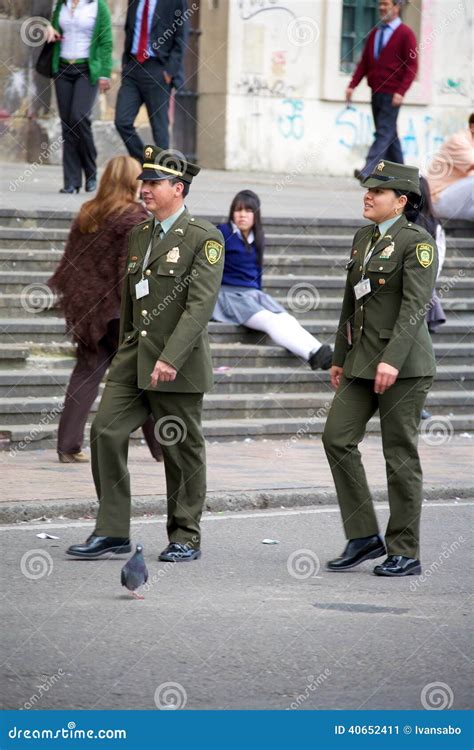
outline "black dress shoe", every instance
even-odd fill
[[[389,555],[385,561],[379,565],[375,566],[373,573],[378,576],[395,577],[399,577],[411,575],[420,575],[422,571],[420,560],[398,555]]]
[[[195,560],[201,558],[201,550],[190,547],[186,544],[176,543],[170,543],[166,549],[159,555],[158,560],[166,562],[179,562]]]
[[[324,343],[319,349],[311,353],[309,357],[308,361],[312,370],[320,369],[327,370],[331,367],[332,363],[333,352],[330,346]]]
[[[90,178],[86,179],[85,190],[87,192],[93,192],[96,190],[97,186],[97,180],[94,176]]]
[[[326,565],[327,569],[331,571],[343,571],[354,567],[367,560],[376,558],[386,554],[386,549],[383,541],[379,535],[375,535],[367,537],[350,540],[341,556],[333,560],[329,561]]]
[[[69,186],[65,186],[59,190],[60,193],[67,194],[79,193],[80,189],[80,187]]]
[[[108,553],[121,554],[132,552],[129,538],[124,538],[97,536],[92,534],[84,544],[71,545],[66,551],[67,554],[77,557],[89,559],[94,559]]]

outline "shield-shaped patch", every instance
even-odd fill
[[[434,250],[433,246],[427,243],[418,243],[416,247],[416,254],[418,261],[422,267],[427,268],[432,264],[434,257]]]

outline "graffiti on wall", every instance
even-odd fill
[[[283,79],[279,78],[271,81],[267,80],[264,76],[247,74],[243,74],[236,85],[239,92],[249,96],[264,97],[264,96],[281,98],[291,95],[295,87],[286,83]]]
[[[469,94],[468,89],[466,82],[463,78],[452,78],[448,77],[443,79],[436,82],[437,91],[441,94],[456,94],[463,97],[468,97]]]
[[[433,117],[426,115],[420,118],[409,117],[406,125],[398,129],[404,157],[418,159],[421,154],[434,154],[445,139]],[[354,150],[358,151],[367,149],[372,142],[374,135],[374,127],[371,115],[352,105],[342,109],[337,115],[334,122],[337,136],[337,143],[349,151]]]
[[[283,138],[300,140],[304,134],[304,103],[302,99],[290,98],[282,99],[280,111],[283,112],[277,116],[277,121],[278,129]]]

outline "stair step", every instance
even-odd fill
[[[323,392],[301,393],[267,392],[265,394],[253,393],[229,394],[213,393],[205,395],[203,416],[206,420],[227,419],[252,419],[256,418],[269,419],[277,419],[313,417],[317,410],[317,417],[325,417],[333,397],[333,392],[327,383]],[[64,390],[59,396],[0,397],[0,424],[7,425],[29,424],[36,421],[40,424],[57,423],[61,414],[64,396]],[[429,393],[427,402],[428,406],[432,405],[438,413],[455,410],[456,414],[474,414],[474,390],[452,391],[448,389]],[[95,413],[99,404],[99,397],[90,411]]]
[[[262,394],[281,393],[285,394],[298,393],[310,394],[329,391],[329,376],[327,372],[319,371],[314,372],[305,366],[297,366],[292,367],[254,368],[236,367],[220,370],[216,368],[214,372],[215,385],[213,390],[214,394]],[[25,359],[23,367],[0,369],[0,396],[8,396],[25,398],[34,394],[41,397],[56,396],[61,397],[69,380],[75,362],[75,358],[50,357],[31,357]],[[474,390],[474,366],[460,365],[440,365],[437,370],[436,378],[432,387],[432,392],[442,391],[447,392]]]
[[[264,418],[248,419],[227,419],[203,420],[203,431],[207,440],[229,441],[247,439],[285,439],[289,441],[300,438],[319,438],[323,431],[327,419],[308,415],[303,418],[268,419]],[[9,450],[14,453],[24,450],[51,447],[55,447],[57,424],[26,424],[10,425],[0,424],[0,449]],[[452,416],[434,415],[427,425],[435,423],[437,416],[441,417],[443,424],[449,424],[454,432],[474,432],[474,415],[457,414]],[[368,433],[380,433],[380,421],[376,415],[368,424]],[[423,435],[423,422],[420,429]],[[87,437],[90,431],[86,429]],[[136,438],[141,440],[141,435]]]

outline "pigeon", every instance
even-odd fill
[[[136,593],[136,590],[145,583],[147,582],[149,574],[143,556],[143,545],[137,543],[135,552],[133,555],[126,563],[121,570],[121,580],[122,586],[126,587],[132,594],[135,599],[144,599],[144,596]]]

